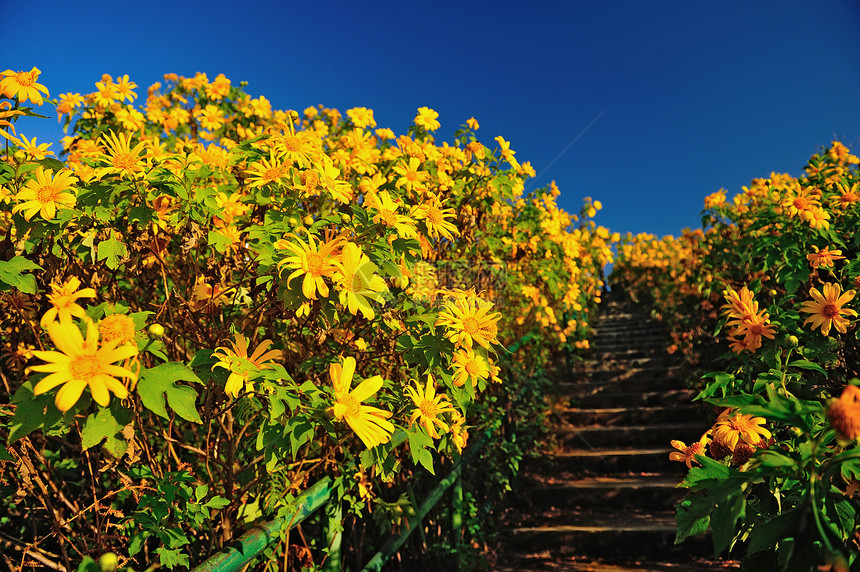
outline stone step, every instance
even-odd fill
[[[701,422],[688,423],[656,424],[629,426],[593,426],[562,428],[555,431],[559,445],[567,448],[578,449],[606,448],[615,446],[630,447],[651,447],[668,446],[672,440],[679,440],[688,443],[697,441],[708,428]]]
[[[562,556],[587,554],[591,557],[605,558],[630,556],[633,552],[638,559],[657,558],[688,557],[693,554],[704,556],[712,555],[713,549],[709,534],[689,539],[680,545],[674,545],[676,531],[674,514],[670,513],[636,513],[632,512],[604,513],[569,511],[537,524],[526,524],[510,530],[506,540],[512,548],[524,547],[533,552],[547,551],[554,556]]]
[[[595,509],[613,507],[620,512],[632,506],[640,510],[667,511],[673,510],[675,504],[683,498],[687,490],[677,488],[683,477],[679,475],[672,477],[657,474],[622,477],[608,477],[602,476],[587,478],[564,480],[537,474],[527,474],[521,487],[523,496],[530,512],[539,513],[549,510]]]
[[[600,362],[609,360],[616,361],[637,359],[650,358],[660,358],[671,355],[666,349],[665,343],[661,345],[648,348],[626,347],[628,348],[623,350],[609,350],[602,348],[594,347],[589,354],[588,359]]]
[[[667,442],[663,447],[636,448],[630,447],[569,449],[545,455],[533,460],[529,464],[532,471],[555,475],[561,479],[571,479],[598,476],[617,477],[628,476],[632,473],[664,474],[673,476],[680,475],[682,479],[688,468],[684,463],[669,461],[669,452],[674,451]]]
[[[643,392],[654,391],[663,388],[667,389],[672,386],[676,389],[684,389],[683,384],[678,380],[668,379],[657,377],[635,379],[617,378],[603,381],[572,383],[557,383],[555,390],[557,395],[568,396],[572,399],[579,399],[588,396],[611,393],[625,393],[633,391]]]
[[[670,389],[670,390],[638,392],[634,391],[617,393],[611,392],[603,392],[587,395],[577,398],[573,404],[581,408],[593,407],[597,408],[651,406],[670,406],[676,404],[688,405],[699,392],[692,389]]]
[[[655,378],[665,379],[670,378],[674,378],[684,370],[681,365],[665,367],[654,367],[650,366],[607,369],[600,371],[578,371],[572,376],[576,380],[601,381],[619,379],[632,379]]]
[[[583,365],[586,369],[593,371],[602,371],[613,370],[623,368],[664,367],[675,365],[679,365],[679,359],[673,355],[665,354],[665,355],[653,357],[634,357],[626,358],[622,356],[617,356],[607,359],[596,359],[592,358],[584,360]]]
[[[586,408],[568,407],[555,407],[555,412],[566,422],[573,425],[586,425],[601,424],[605,426],[614,426],[636,424],[650,422],[657,420],[661,422],[671,422],[686,421],[692,419],[707,419],[707,408],[697,403],[675,406],[637,407]]]

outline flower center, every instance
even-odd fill
[[[16,81],[20,86],[25,87],[29,87],[33,85],[34,79],[30,73],[31,72],[20,72],[16,74]]]
[[[112,160],[112,165],[116,168],[123,170],[128,170],[133,168],[136,164],[138,158],[130,153],[123,152],[115,154]]]
[[[409,170],[405,172],[405,176],[408,181],[413,182],[417,180],[418,176],[417,172]]]
[[[295,136],[288,135],[283,138],[283,143],[285,148],[290,152],[300,152],[302,148],[301,140]]]
[[[798,197],[794,199],[792,205],[798,210],[806,210],[808,207],[808,201],[802,197]]]
[[[438,225],[444,222],[443,216],[439,209],[434,206],[430,206],[427,210],[428,218],[434,225]]]
[[[429,418],[437,418],[437,405],[434,401],[425,399],[421,403],[419,408],[422,416]]]
[[[40,187],[39,187],[35,194],[36,200],[41,203],[48,203],[56,201],[57,190],[51,185],[45,185]]]
[[[81,355],[72,359],[69,364],[69,370],[73,378],[87,382],[101,371],[100,363],[98,357],[94,355]]]
[[[478,371],[478,364],[474,360],[466,362],[464,368],[467,373],[473,376],[477,375]]]
[[[350,291],[355,292],[360,292],[364,286],[364,282],[360,274],[355,273],[352,278],[350,287]]]
[[[360,402],[351,394],[348,393],[343,395],[338,399],[339,403],[345,407],[344,418],[350,418],[358,416],[360,412]]]
[[[324,257],[317,253],[307,253],[306,257],[308,273],[317,276],[322,276],[323,274]]]
[[[839,309],[836,305],[832,304],[828,304],[823,307],[822,312],[826,317],[831,318],[839,314]]]
[[[263,174],[263,179],[270,182],[276,180],[281,177],[281,173],[280,169],[272,167],[266,170]]]
[[[463,322],[463,331],[469,334],[473,334],[477,333],[480,329],[480,325],[477,319],[473,317],[467,317]]]
[[[383,209],[379,211],[380,216],[384,222],[385,225],[389,227],[394,227],[397,223],[397,217],[395,213],[387,209]]]

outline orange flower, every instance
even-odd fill
[[[687,446],[683,442],[676,440],[672,440],[671,444],[677,451],[670,452],[669,460],[674,461],[684,462],[688,467],[692,469],[692,463],[700,464],[695,458],[696,455],[704,455],[706,446],[709,440],[709,434],[705,433],[701,437],[699,441]]]
[[[718,418],[713,431],[713,439],[722,443],[733,451],[740,442],[756,446],[764,439],[768,439],[772,436],[771,432],[762,426],[765,422],[765,418],[735,412],[728,408]]]
[[[830,421],[831,425],[837,432],[841,440],[853,441],[860,437],[860,388],[853,385],[847,385],[838,399],[830,399],[827,410],[827,416]]]
[[[827,247],[820,250],[816,245],[811,247],[816,251],[807,255],[807,258],[813,268],[826,267],[833,267],[835,261],[846,258],[842,255],[842,251],[837,249],[831,250]]]

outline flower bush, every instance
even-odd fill
[[[91,94],[66,93],[51,101],[67,133],[60,151],[26,138],[15,122],[49,97],[35,67],[29,72],[3,71],[0,131],[8,145],[0,167],[0,301],[4,359],[0,367],[0,467],[5,497],[0,527],[23,559],[72,567],[87,557],[115,551],[120,566],[190,566],[230,543],[258,519],[287,515],[297,494],[322,476],[334,479],[335,500],[353,529],[344,536],[355,564],[402,522],[412,488],[467,446],[470,432],[483,430],[502,414],[521,412],[529,380],[570,349],[587,347],[589,320],[601,295],[603,266],[612,260],[612,235],[591,220],[600,204],[587,199],[579,216],[558,209],[556,185],[524,194],[524,179],[535,174],[499,136],[495,150],[479,142],[474,118],[457,130],[452,143],[437,143],[438,113],[422,106],[405,135],[377,125],[372,110],[357,107],[342,113],[321,106],[282,112],[225,77],[167,75],[139,99],[131,78],[103,76]],[[269,564],[318,565],[328,552],[321,539],[285,535],[262,559]],[[487,462],[516,464],[520,449],[487,454]],[[379,527],[367,525],[371,511]]]
[[[858,158],[838,141],[811,158],[800,177],[776,173],[753,182],[729,202],[723,189],[706,198],[702,229],[658,240],[651,236],[627,237],[621,246],[612,279],[633,296],[654,305],[656,313],[666,319],[681,350],[700,366],[720,369],[706,373],[697,398],[713,405],[719,413],[711,430],[690,447],[676,440],[671,458],[692,466],[682,485],[691,491],[678,508],[678,541],[711,527],[716,553],[738,546],[745,547],[748,569],[808,570],[817,569],[845,570],[856,563],[859,550],[857,495],[860,479],[860,456],[857,402],[860,368],[855,290],[860,283],[860,226]]]

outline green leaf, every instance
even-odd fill
[[[786,540],[795,537],[803,512],[795,509],[793,509],[775,517],[763,524],[756,525],[753,529],[749,536],[748,552],[752,553],[764,550],[768,550],[775,546],[777,542]]]
[[[739,518],[743,519],[745,514],[746,500],[743,491],[739,488],[717,504],[711,516],[711,528],[714,547],[714,554],[716,558],[729,548],[732,541],[735,537],[736,523]]]
[[[220,509],[225,507],[229,505],[230,501],[224,498],[219,496],[215,496],[207,502],[204,506],[214,509]]]
[[[33,380],[28,380],[16,392],[12,400],[16,405],[15,414],[10,424],[8,442],[10,444],[40,428],[49,428],[62,419],[62,414],[53,404],[53,394],[44,394],[37,396],[33,396]]]
[[[80,563],[77,568],[77,572],[103,572],[99,566],[94,559],[88,556],[85,556]]]
[[[807,360],[803,359],[801,360],[796,360],[788,364],[789,367],[797,367],[802,369],[813,370],[818,372],[826,376],[827,374],[826,370],[817,364]]]
[[[170,419],[165,403],[165,397],[171,409],[182,418],[197,423],[203,423],[196,408],[197,392],[190,387],[177,385],[176,381],[186,381],[198,383],[202,383],[195,373],[182,363],[174,362],[168,362],[143,371],[137,386],[137,390],[145,407],[149,409],[164,419]]]
[[[101,443],[105,439],[105,447],[110,454],[116,458],[120,458],[128,449],[128,442],[120,435],[123,429],[130,419],[130,412],[120,405],[112,404],[111,408],[103,408],[87,417],[82,433],[82,449],[86,450]]]
[[[25,275],[22,273],[28,270],[43,270],[40,266],[34,263],[22,256],[18,255],[7,261],[0,261],[0,281],[24,293],[31,294],[36,294],[36,286],[35,277],[29,274]]]
[[[128,254],[125,244],[112,235],[110,238],[99,243],[97,249],[97,261],[105,260],[108,267],[113,270],[117,269]]]
[[[709,499],[694,498],[683,499],[677,506],[676,517],[677,531],[675,540],[675,544],[679,544],[688,537],[700,535],[707,531],[710,521],[710,515],[714,507]],[[706,499],[706,503],[701,501]]]
[[[162,547],[155,549],[155,551],[160,557],[161,564],[171,569],[178,565],[189,567],[190,565],[188,556],[179,549],[170,549]]]

